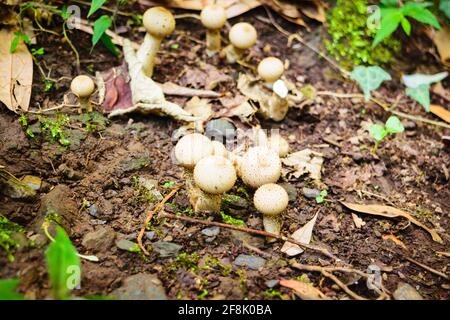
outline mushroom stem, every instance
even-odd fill
[[[222,199],[222,195],[217,195],[209,194],[203,191],[195,184],[192,170],[185,169],[186,187],[190,203],[195,213],[206,212],[220,212]]]
[[[278,235],[282,234],[281,233],[281,223],[279,217],[280,216],[275,216],[263,215],[263,221],[264,231]],[[270,241],[274,241],[276,239],[274,238],[269,238],[266,240]]]
[[[147,77],[152,77],[153,74],[155,58],[160,47],[162,39],[151,35],[147,33],[145,36],[144,41],[137,53],[138,58],[143,64],[142,69],[144,73]]]
[[[271,118],[272,120],[277,121],[282,121],[285,117],[287,113],[289,108],[288,101],[286,98],[283,98],[278,95],[274,92],[268,101],[269,111],[267,116]]]
[[[78,110],[81,115],[83,109],[87,110],[87,112],[92,112],[93,110],[92,104],[90,100],[90,97],[79,97],[79,102],[80,106],[79,110]]]
[[[206,33],[206,39],[207,49],[210,53],[214,53],[220,51],[221,47],[221,42],[220,29],[208,29]]]
[[[245,49],[240,49],[232,45],[228,45],[224,50],[224,54],[228,63],[231,64],[233,64],[236,63],[239,59],[240,61],[245,51]]]

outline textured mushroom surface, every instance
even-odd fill
[[[144,13],[143,18],[143,24],[148,33],[152,34],[155,37],[162,38],[172,33],[175,29],[175,20],[171,12],[163,7],[154,7],[149,9]]]
[[[198,133],[193,133],[185,136],[180,139],[175,147],[175,158],[182,166],[186,168],[191,169],[203,158],[213,154],[213,146],[210,140],[206,137]]]
[[[256,188],[264,184],[277,182],[281,174],[281,161],[277,152],[264,147],[259,146],[251,148],[245,153],[240,164],[240,171],[241,177],[245,184],[251,187]]]
[[[281,157],[285,157],[289,152],[289,144],[286,139],[285,139],[279,135],[272,135],[268,140],[268,145],[269,149],[276,151],[279,155]]]
[[[254,204],[256,209],[264,215],[270,216],[274,216],[278,215],[285,210],[288,204],[289,198],[287,193],[285,189],[279,185],[272,183],[261,186],[257,189],[254,195]]]
[[[231,161],[226,158],[219,156],[209,156],[200,160],[196,165],[194,171],[194,180],[197,186],[204,191],[211,194],[221,194],[231,189],[234,185],[237,178],[235,169]]]
[[[226,12],[223,7],[222,7],[218,5],[209,5],[211,6],[206,6],[201,12],[200,17],[202,24],[208,29],[213,29],[213,30],[222,28],[226,22],[227,19]]]
[[[91,95],[94,92],[95,88],[95,84],[93,80],[88,76],[84,75],[79,75],[72,80],[71,85],[70,87],[72,92],[79,97],[87,97]]]
[[[256,43],[257,39],[257,33],[255,28],[250,24],[245,22],[241,22],[234,25],[230,30],[229,35],[229,39],[233,46],[239,49],[247,49],[251,47]]]
[[[274,82],[280,78],[284,71],[284,66],[281,60],[275,57],[268,57],[264,59],[258,64],[257,72],[258,71],[259,76],[266,81],[270,83]]]

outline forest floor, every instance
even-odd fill
[[[0,251],[0,278],[21,278],[20,291],[30,298],[46,298],[49,292],[44,253],[47,241],[37,223],[49,206],[55,209],[67,221],[66,228],[80,254],[96,254],[100,262],[83,261],[81,287],[73,292],[76,296],[121,294],[140,283],[133,283],[129,276],[141,273],[143,283],[149,279],[158,285],[157,277],[169,299],[294,299],[291,289],[278,285],[280,279],[298,279],[310,282],[330,298],[347,298],[347,294],[331,280],[319,272],[300,270],[293,266],[293,262],[324,267],[333,266],[335,262],[311,249],[291,259],[280,251],[283,241],[267,242],[264,237],[225,229],[208,228],[204,225],[169,219],[153,219],[143,242],[150,255],[119,249],[121,239],[135,242],[149,209],[158,202],[159,195],[167,195],[173,185],[183,185],[183,170],[172,161],[171,155],[175,142],[172,135],[181,124],[168,118],[132,114],[108,120],[98,113],[95,120],[98,130],[91,130],[85,119],[74,110],[63,111],[70,117],[70,124],[63,129],[70,144],[67,148],[41,137],[27,138],[17,115],[0,108],[0,163],[15,176],[34,175],[43,181],[38,196],[31,200],[16,200],[0,194],[1,214],[24,227],[33,244],[13,253],[16,260],[10,263]],[[391,295],[402,281],[410,284],[426,299],[449,299],[449,281],[415,263],[411,259],[448,275],[449,257],[439,253],[448,252],[450,223],[449,150],[440,138],[450,131],[430,124],[403,119],[406,131],[382,142],[375,155],[371,153],[373,142],[363,126],[366,121],[385,121],[390,115],[377,104],[357,98],[317,95],[313,100],[290,109],[285,121],[278,123],[263,120],[260,125],[266,129],[277,128],[288,140],[293,151],[309,148],[323,154],[322,183],[320,187],[305,176],[284,182],[292,198],[283,217],[282,233],[288,236],[318,214],[311,243],[326,248],[352,268],[366,272],[371,264],[380,267],[384,286]],[[355,84],[343,79],[329,63],[301,44],[287,45],[287,38],[271,24],[264,10],[260,8],[230,21],[250,21],[258,29],[259,39],[251,60],[255,63],[265,56],[273,55],[291,62],[285,76],[293,82],[312,85],[316,90],[340,93],[359,93]],[[204,54],[204,31],[197,20],[186,18],[177,21],[177,31],[163,43],[155,73],[155,80],[162,83],[169,81],[185,86],[202,88],[208,80],[191,70],[200,70],[203,63],[214,65],[232,80],[219,84],[215,90],[230,97],[238,94],[235,81],[239,72],[250,72],[245,67],[228,65]],[[58,36],[42,33],[37,39],[47,52],[41,58],[54,79],[61,78],[55,90],[44,94],[44,83],[35,67],[31,108],[44,108],[60,103],[76,73],[74,52]],[[353,212],[343,206],[341,201],[390,205],[405,211],[440,235],[444,243],[434,242],[428,232],[404,219],[357,214],[365,223],[360,229],[355,226]],[[90,35],[75,31],[72,40],[80,51],[82,73],[93,74],[94,70],[105,71],[122,63],[99,45],[90,55]],[[241,220],[252,229],[262,229],[262,219],[251,203],[252,192],[239,184],[228,194],[239,196],[225,203],[224,213]],[[418,104],[405,97],[397,81],[390,81],[374,95],[396,105],[396,110],[430,118]],[[164,207],[166,212],[222,222],[221,216],[195,217],[190,208],[186,193],[182,187]],[[354,292],[367,298],[376,298],[378,294],[367,288],[365,279],[353,273],[336,273],[337,277]],[[317,47],[321,47],[322,26],[311,26],[311,32],[304,32],[305,41]],[[328,194],[324,203],[318,204],[314,198],[321,186],[327,186]],[[276,16],[276,22],[291,33],[296,29]],[[152,198],[139,184],[143,182],[154,186]],[[122,33],[140,43],[144,33]],[[166,96],[170,100],[182,105],[190,98]],[[215,111],[223,107],[220,98],[211,102]],[[37,115],[27,114],[29,124],[39,121]],[[244,265],[235,262],[239,255],[245,260]],[[253,259],[244,255],[263,258]]]

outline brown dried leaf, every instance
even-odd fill
[[[203,98],[215,98],[220,97],[220,94],[216,92],[211,90],[195,89],[181,86],[176,84],[172,82],[167,82],[163,84],[157,83],[162,89],[164,93],[164,94],[168,95],[179,96],[193,97],[195,96]]]
[[[352,214],[352,218],[354,223],[356,227],[356,228],[361,229],[366,223],[357,215],[353,213]]]
[[[399,239],[394,235],[392,234],[387,235],[387,234],[382,236],[382,239],[386,241],[387,240],[391,240],[393,242],[397,245],[401,247],[406,250],[407,250],[407,248],[405,244]]]
[[[304,174],[308,172],[312,179],[320,180],[321,176],[321,170],[324,159],[322,154],[308,149],[304,149],[304,150],[289,154],[288,156],[282,159],[283,164],[289,167],[292,167],[294,171],[287,173],[296,178],[298,178]]]
[[[417,220],[408,213],[404,211],[391,206],[372,204],[367,205],[345,202],[340,202],[345,206],[350,209],[358,212],[390,218],[402,217],[408,219],[412,223],[422,228],[428,232],[436,242],[443,243],[441,237],[433,230],[429,228],[419,221]]]
[[[450,66],[450,27],[446,26],[441,29],[435,32],[433,39],[434,42],[437,48],[442,63],[447,66]]]
[[[445,99],[445,100],[450,102],[450,91],[445,89],[442,85],[442,84],[443,83],[439,82],[432,86],[431,90],[433,93],[438,95]]]
[[[290,237],[301,243],[308,244],[310,243],[312,236],[312,232],[314,228],[317,219],[318,213],[316,213],[312,219],[303,226],[294,232]],[[300,254],[305,251],[301,247],[288,241],[286,241],[280,251],[290,256],[294,256]]]
[[[449,111],[443,107],[438,105],[432,105],[434,104],[430,105],[430,111],[437,116],[447,122],[450,123],[450,111]]]
[[[295,290],[295,293],[303,300],[328,300],[329,298],[318,289],[311,285],[301,281],[295,280],[286,280],[284,279],[280,281],[280,285]]]
[[[24,111],[28,111],[31,95],[33,76],[33,61],[31,55],[23,41],[20,41],[14,53],[10,54],[10,45],[15,35],[12,31],[4,30],[0,30],[0,101],[4,103],[8,109],[14,112],[19,108]]]
[[[193,97],[193,98],[189,100],[186,104],[184,109],[188,112],[195,116],[199,118],[199,120],[204,121],[208,120],[212,115],[213,113],[211,105],[209,104],[207,99],[201,99],[198,97]]]

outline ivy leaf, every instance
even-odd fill
[[[394,116],[390,116],[386,122],[385,127],[388,134],[399,133],[403,132],[404,131],[404,127],[398,117]]]
[[[430,85],[428,84],[422,84],[415,88],[409,87],[406,88],[406,94],[410,97],[415,100],[419,103],[425,108],[426,112],[430,112],[430,92],[429,94]]]
[[[404,17],[401,21],[401,24],[403,29],[408,36],[410,35],[411,29],[411,25],[409,21],[405,18]]]
[[[94,23],[93,33],[92,42],[92,47],[96,47],[95,46],[101,38],[107,29],[111,26],[112,22],[112,21],[110,17],[106,15],[102,15],[101,17],[97,19]]]
[[[401,21],[404,17],[401,10],[397,8],[381,8],[381,23],[380,27],[377,32],[372,44],[372,48],[376,47],[379,43],[392,34],[398,27]]]
[[[450,0],[441,0],[439,5],[439,9],[446,15],[449,20],[450,18]]]
[[[372,124],[369,128],[370,135],[371,135],[374,140],[378,141],[382,141],[385,137],[387,134],[387,132],[384,126],[379,124]]]
[[[386,80],[391,80],[391,76],[388,73],[378,66],[372,66],[368,67],[362,66],[358,66],[351,72],[351,78],[359,84],[364,93],[365,100],[368,101],[371,96],[370,91],[378,89],[382,82]]]
[[[437,82],[438,82],[444,79],[448,76],[448,72],[442,72],[433,75],[421,74],[404,75],[402,76],[402,80],[406,86],[411,88],[415,88],[423,84],[431,84]]]
[[[118,50],[114,43],[113,43],[111,38],[109,35],[105,34],[103,34],[100,39],[107,49],[115,56],[119,55],[118,54]]]
[[[401,8],[403,15],[411,17],[416,20],[425,24],[430,25],[439,30],[441,27],[435,15],[430,11],[425,8],[433,4],[426,2],[420,3],[414,2],[408,2]]]
[[[87,16],[88,18],[99,9],[100,9],[107,0],[92,0],[91,5],[89,12]]]
[[[23,300],[24,298],[22,294],[16,292],[16,290],[19,284],[19,280],[17,279],[2,279],[4,280],[0,280],[0,300]]]
[[[77,252],[71,241],[64,230],[58,226],[55,241],[50,244],[46,252],[46,257],[47,267],[52,288],[53,297],[56,299],[67,299],[69,293],[75,286],[78,283],[79,279],[75,285],[70,281],[74,279],[74,273],[80,271],[80,260],[77,254]]]

